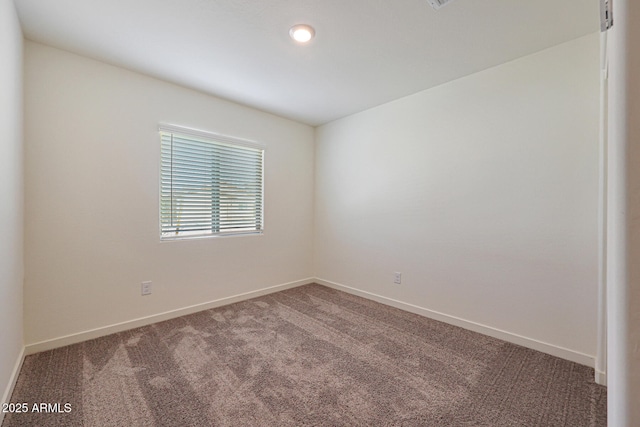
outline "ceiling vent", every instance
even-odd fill
[[[454,0],[427,0],[432,7],[436,10],[437,10],[449,3],[453,1]]]

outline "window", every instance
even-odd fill
[[[160,216],[161,239],[169,239],[205,236],[243,234],[261,234],[263,229],[263,175],[264,145],[194,130],[172,126],[160,125],[161,145],[161,173]]]

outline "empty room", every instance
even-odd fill
[[[322,0],[129,0],[0,0],[0,200],[0,382],[2,427],[25,426],[640,426],[640,132],[640,25],[640,3],[629,0],[510,1],[506,0]]]

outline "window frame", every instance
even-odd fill
[[[160,241],[165,242],[197,239],[218,238],[249,236],[263,236],[265,227],[265,200],[264,195],[265,179],[264,181],[265,169],[266,144],[259,142],[192,128],[170,124],[160,123],[158,126],[158,136],[160,140],[159,148],[160,152],[158,166],[159,164],[159,179],[158,220]],[[227,146],[252,149],[261,151],[261,164],[260,189],[259,193],[260,199],[260,229],[252,230],[246,230],[219,232],[203,232],[195,234],[184,234],[170,235],[163,231],[163,161],[162,157],[163,143],[163,133],[167,134],[178,135],[189,138],[190,137],[221,146]],[[217,215],[212,214],[211,223],[213,228],[214,216],[220,217],[220,210],[218,209]]]

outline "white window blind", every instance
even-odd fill
[[[264,147],[250,142],[203,132],[170,126],[160,126],[161,144],[161,190],[160,211],[161,239],[217,235],[262,233],[263,227],[263,173]]]

